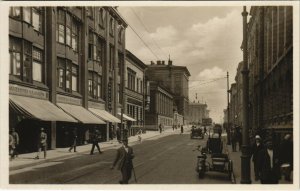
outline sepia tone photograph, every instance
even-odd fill
[[[295,68],[299,71],[298,53],[294,54],[293,47],[299,52],[299,3],[287,1],[267,4],[243,3],[218,5],[217,3],[180,5],[171,2],[161,7],[159,3],[139,6],[119,3],[91,3],[85,4],[63,3],[42,4],[33,2],[26,5],[20,3],[7,5],[7,14],[0,13],[9,26],[5,37],[8,45],[0,48],[6,59],[7,99],[2,105],[7,108],[7,126],[1,137],[6,137],[6,145],[1,142],[7,150],[6,158],[8,171],[8,186],[29,185],[114,185],[126,188],[123,184],[140,185],[221,185],[248,185],[264,186],[264,184],[281,185],[284,189],[299,184],[299,163],[298,152],[299,130],[294,130],[299,126],[298,93],[299,80]]]

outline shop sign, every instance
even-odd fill
[[[82,106],[82,100],[77,98],[65,96],[57,94],[56,99],[57,97],[57,102],[60,103],[65,103],[74,105],[78,105]]]
[[[49,96],[48,92],[40,90],[38,90],[33,88],[25,87],[13,84],[9,84],[9,94],[24,96],[28,97],[32,97],[42,99],[48,99],[49,97]]]

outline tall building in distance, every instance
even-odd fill
[[[194,102],[196,101],[189,103],[189,109],[188,120],[190,124],[202,124],[204,118],[209,118],[209,110],[207,109],[207,105],[206,103]]]
[[[125,45],[125,32],[128,25],[115,8],[109,7],[79,7],[10,7],[9,18],[9,52],[10,56],[9,89],[10,106],[9,110],[10,128],[15,128],[21,136],[20,152],[28,152],[35,148],[35,138],[41,127],[45,128],[49,137],[48,142],[49,148],[63,147],[69,145],[66,141],[70,130],[74,128],[78,129],[78,144],[85,144],[89,139],[89,130],[98,128],[104,140],[109,138],[109,129],[112,123],[120,123],[117,115],[121,108],[120,99],[119,99],[124,82],[122,72],[124,68],[126,52]]]
[[[187,124],[188,115],[189,99],[189,90],[188,86],[190,74],[186,66],[181,66],[173,65],[171,60],[169,59],[167,64],[165,61],[157,61],[156,64],[151,61],[151,63],[148,67],[146,71],[146,75],[148,79],[150,79],[159,83],[159,85],[164,87],[173,95],[174,105],[174,110],[178,112],[178,114],[183,115],[184,123]]]

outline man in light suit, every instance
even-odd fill
[[[133,151],[132,147],[128,146],[128,140],[126,139],[127,140],[123,140],[123,145],[117,150],[117,154],[115,159],[111,167],[112,170],[116,165],[118,162],[118,170],[120,170],[122,175],[122,180],[118,182],[121,184],[127,184],[131,177],[131,173],[133,169],[133,165],[132,160],[134,157]]]

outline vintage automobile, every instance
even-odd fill
[[[191,139],[197,138],[204,139],[204,133],[202,129],[200,128],[202,127],[193,127],[191,130],[191,136],[190,134]]]

